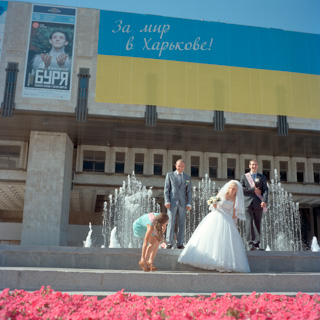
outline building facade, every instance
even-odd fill
[[[228,89],[218,80],[207,92],[213,92],[214,104],[206,109],[198,105],[166,105],[175,99],[168,98],[161,106],[157,89],[157,77],[149,77],[145,91],[141,90],[134,101],[136,83],[133,75],[125,93],[117,92],[117,100],[112,96],[120,80],[125,83],[135,65],[137,57],[125,57],[111,62],[126,64],[132,60],[130,66],[121,71],[121,78],[109,63],[106,70],[100,59],[106,16],[98,10],[92,9],[37,6],[30,3],[11,2],[7,4],[0,66],[0,97],[1,105],[0,130],[0,244],[83,246],[90,221],[95,232],[101,234],[103,204],[132,172],[147,187],[153,187],[153,196],[163,205],[163,188],[165,176],[179,157],[186,160],[186,173],[191,174],[194,187],[207,173],[219,188],[230,179],[239,179],[246,170],[250,159],[258,159],[260,172],[264,173],[270,182],[276,169],[285,190],[291,193],[295,202],[299,202],[301,214],[304,242],[309,245],[313,236],[320,237],[320,127],[319,70],[308,74],[309,86],[303,82],[289,85],[292,90],[307,85],[308,96],[286,95],[286,87],[278,83],[278,75],[267,79],[264,85],[274,88],[275,96],[273,100],[261,94],[259,98],[264,112],[254,105],[250,107],[251,112],[242,112],[234,101],[235,93],[221,94]],[[44,63],[44,67],[34,67],[36,59],[36,46],[44,45],[43,37],[48,34],[49,29],[64,38],[63,64],[50,70],[40,52],[38,57]],[[113,33],[130,31],[129,24],[112,26]],[[285,111],[288,100],[292,100],[296,113]],[[134,102],[146,95],[145,104],[128,103],[128,95]],[[46,42],[53,44],[54,35],[50,35]],[[168,28],[156,29],[161,36]],[[171,61],[165,67],[176,70]],[[170,76],[184,79],[184,73]],[[144,58],[138,65],[150,62]],[[314,60],[319,67],[319,55]],[[279,113],[269,111],[278,107]],[[232,107],[224,107],[232,100]],[[206,83],[196,82],[204,88]],[[314,41],[319,44],[319,34]],[[49,49],[42,55],[50,55]],[[310,57],[317,55],[311,50]],[[295,116],[300,113],[308,116]]]

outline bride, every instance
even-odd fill
[[[209,206],[210,212],[201,222],[195,231],[179,257],[178,262],[209,270],[216,270],[222,272],[250,272],[249,265],[243,243],[235,223],[236,219],[245,220],[245,214],[243,190],[241,184],[235,180],[231,180],[223,186],[216,198],[221,200]]]

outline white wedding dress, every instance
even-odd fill
[[[221,272],[250,272],[248,261],[241,237],[235,224],[232,218],[233,204],[231,201],[223,200],[218,203],[216,210],[212,206],[212,211],[204,218],[196,229],[186,246],[179,257],[178,261],[183,264],[187,264],[204,269],[213,270],[217,270]]]

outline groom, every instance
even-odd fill
[[[164,195],[165,205],[169,218],[169,222],[167,228],[166,242],[167,244],[166,249],[170,249],[174,246],[173,236],[175,227],[176,217],[178,221],[177,246],[178,249],[182,249],[184,248],[183,244],[185,239],[185,223],[186,211],[191,211],[192,197],[192,191],[191,180],[190,176],[184,173],[185,166],[185,162],[181,159],[177,160],[175,165],[176,171],[167,173],[165,182],[164,191]]]
[[[258,164],[256,160],[250,160],[249,164],[250,172],[246,173],[241,177],[240,182],[243,188],[245,205],[246,209],[245,211],[246,217],[246,240],[250,250],[259,250],[260,236],[260,230],[263,212],[266,212],[267,203],[268,199],[268,188],[265,176],[257,173],[258,168]]]

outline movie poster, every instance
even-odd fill
[[[34,5],[32,15],[25,73],[25,78],[23,90],[23,97],[70,100],[71,96],[74,43],[76,18],[76,9],[72,8]]]
[[[6,17],[7,12],[8,2],[6,1],[0,1],[0,60],[1,62],[2,48],[4,36],[4,33]]]

